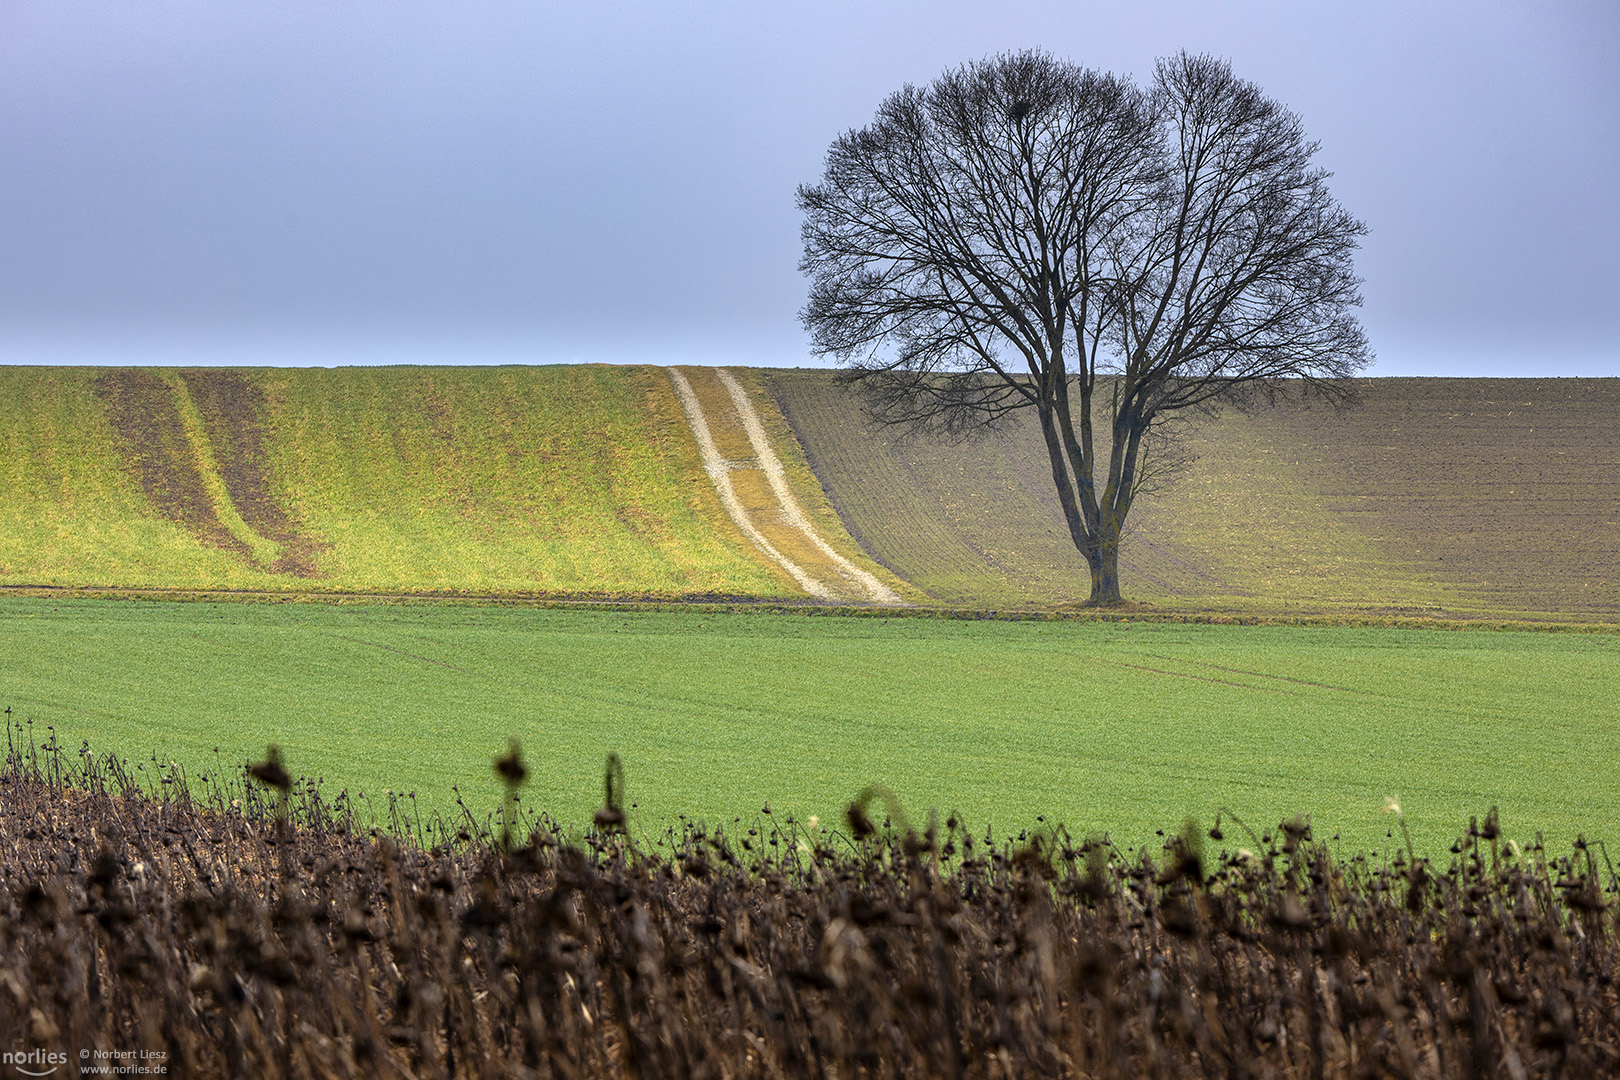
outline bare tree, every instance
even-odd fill
[[[1332,200],[1298,117],[1233,75],[1227,62],[1185,53],[1158,63],[1151,86],[1086,70],[1036,51],[967,64],[924,88],[907,86],[884,101],[872,123],[833,142],[820,183],[798,189],[810,298],[801,315],[817,353],[834,356],[871,392],[876,414],[886,421],[963,429],[1023,407],[1036,410],[1070,537],[1091,568],[1093,603],[1119,603],[1118,554],[1122,527],[1148,472],[1147,452],[1162,424],[1182,411],[1292,384],[1344,395],[1349,377],[1371,359],[1365,335],[1350,310],[1361,301],[1351,256],[1366,228]]]

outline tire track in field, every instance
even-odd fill
[[[329,636],[345,641],[366,646],[430,664],[444,667],[462,674],[474,674],[466,669],[444,661],[405,650],[347,635],[334,633]]]
[[[710,420],[692,384],[684,373],[673,367],[668,372],[699,448],[705,469],[730,518],[750,541],[793,578],[804,592],[819,599],[841,602],[849,598],[815,575],[772,543],[739,497],[731,473],[737,470],[759,470],[765,477],[776,503],[770,514],[777,526],[788,530],[831,564],[846,584],[854,585],[865,601],[889,604],[901,603],[901,598],[872,575],[837,554],[818,534],[788,489],[780,460],[770,446],[757,413],[740,384],[723,368],[714,371],[730,398],[754,456],[747,460],[729,460],[720,452]]]
[[[887,604],[898,604],[902,602],[900,597],[869,572],[856,566],[835,551],[816,531],[788,487],[782,463],[770,445],[758,414],[743,388],[731,373],[722,368],[716,368],[716,374],[727,390],[737,410],[757,459],[782,509],[784,522],[804,533],[811,544],[858,584],[870,601]]]
[[[275,497],[266,446],[269,440],[265,418],[269,410],[263,389],[245,373],[228,369],[193,369],[179,372],[180,382],[175,392],[187,394],[195,407],[212,454],[213,463],[224,486],[224,497],[238,514],[245,528],[257,537],[280,547],[278,555],[262,563],[270,573],[288,573],[303,578],[319,578],[318,557],[328,546],[316,538],[304,535]]]
[[[1096,657],[1096,662],[1129,669],[1197,681],[1207,682],[1236,688],[1280,695],[1289,695],[1290,691],[1276,687],[1260,686],[1202,675],[1153,667],[1110,658]]]
[[[1143,655],[1153,659],[1202,667],[1237,674],[1242,674],[1259,678],[1282,681],[1315,688],[1369,696],[1379,696],[1363,689],[1341,686],[1295,677],[1232,667],[1205,661],[1148,653]]]
[[[775,548],[754,525],[738,499],[730,475],[733,464],[720,455],[696,394],[686,377],[677,369],[672,367],[669,372],[689,424],[697,440],[704,466],[728,514],[741,531],[770,558],[790,574],[805,592],[820,599],[835,600],[841,599]]]

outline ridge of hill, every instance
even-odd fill
[[[1620,379],[1365,379],[1359,407],[1341,411],[1300,400],[1187,420],[1179,433],[1177,455],[1186,462],[1134,507],[1121,555],[1121,582],[1128,598],[1171,609],[1332,613],[1355,611],[1400,615],[1620,616]],[[1001,430],[960,441],[884,427],[866,416],[860,396],[834,384],[831,371],[774,372],[765,379],[845,525],[873,558],[941,603],[968,606],[1046,606],[1084,601],[1090,576],[1067,536],[1033,417],[1016,413]]]

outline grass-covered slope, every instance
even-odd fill
[[[170,584],[250,587],[263,577],[247,564],[211,511],[169,390],[155,377],[126,382],[94,369],[0,367],[0,490],[0,584],[165,586]]]
[[[769,571],[724,515],[660,368],[574,367],[191,370],[0,369],[0,418],[9,436],[0,446],[0,585],[404,592],[788,595],[793,591]]]
[[[663,368],[575,367],[286,369],[0,369],[0,586],[407,594],[792,597],[802,591],[741,534],[722,508]],[[1295,403],[1190,422],[1179,451],[1192,462],[1136,504],[1121,561],[1127,596],[1178,610],[1620,616],[1620,380],[1384,380],[1364,381],[1362,407],[1344,413]],[[1028,419],[964,444],[879,428],[827,372],[738,371],[802,505],[835,550],[877,572],[910,602],[1034,608],[1085,600],[1090,581],[1059,517],[1045,455]],[[738,465],[753,455],[717,382],[711,425]],[[764,478],[742,470],[732,480],[765,500]],[[784,545],[792,539],[762,510],[758,524]]]
[[[780,594],[786,592],[730,526],[701,467],[664,373],[659,369],[584,366],[482,369],[418,368],[350,369],[340,375],[306,368],[261,373],[272,441],[268,465],[278,499],[307,532],[330,546],[319,563],[331,584],[359,589]]]
[[[1362,382],[1362,406],[1345,412],[1293,403],[1191,421],[1178,451],[1192,462],[1136,504],[1121,558],[1123,587],[1130,598],[1176,607],[1289,610],[1620,615],[1620,380],[1530,380],[1377,379]],[[1021,417],[1003,431],[963,442],[903,434],[868,420],[857,396],[833,384],[828,372],[784,372],[770,376],[769,383],[833,504],[852,533],[876,559],[938,600],[958,604],[1037,605],[1084,600],[1090,581],[1060,518],[1044,451],[1030,418]]]

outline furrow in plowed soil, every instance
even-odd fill
[[[152,372],[139,369],[121,369],[108,372],[96,381],[96,389],[105,406],[129,468],[158,516],[187,528],[201,543],[233,552],[246,560],[252,556],[248,547],[229,532],[216,513],[189,442],[170,386]]]
[[[282,506],[274,498],[265,449],[265,397],[261,388],[244,372],[225,369],[200,369],[180,372],[182,379],[202,418],[216,465],[233,505],[245,523],[258,534],[283,546],[283,554],[265,569],[307,578],[318,576],[315,562],[324,546],[319,540],[300,534]]]
[[[1361,407],[1342,411],[1300,400],[1188,420],[1166,460],[1180,460],[1155,493],[1141,495],[1132,511],[1120,559],[1126,594],[1160,601],[1424,612],[1612,613],[1620,606],[1620,379],[1361,379]],[[942,600],[961,603],[1058,602],[1085,599],[1090,583],[1058,510],[1043,445],[1028,414],[1016,414],[998,431],[964,441],[901,433],[866,416],[861,398],[822,372],[780,372],[770,376],[772,390],[835,508],[864,549],[895,573]]]

